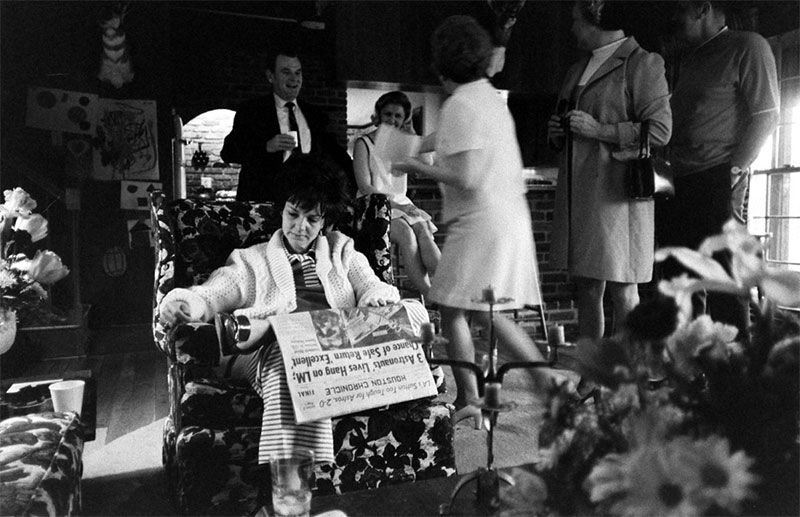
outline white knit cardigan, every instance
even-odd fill
[[[297,308],[295,284],[292,269],[287,257],[282,237],[282,230],[277,230],[268,242],[233,251],[224,266],[215,270],[204,284],[185,288],[176,288],[167,293],[161,303],[182,302],[188,306],[187,310],[193,320],[210,321],[217,312],[230,312],[253,319],[264,319],[272,315],[292,312]],[[332,308],[339,308],[368,305],[373,299],[380,298],[388,302],[397,302],[400,298],[398,289],[381,281],[374,273],[364,255],[355,250],[352,239],[339,232],[333,231],[317,238],[316,251],[316,271],[322,284],[327,301]]]

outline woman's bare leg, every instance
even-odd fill
[[[397,218],[392,220],[390,233],[391,241],[397,244],[401,253],[406,272],[413,285],[423,296],[427,296],[431,286],[429,277],[423,264],[416,236],[411,227],[402,219]]]
[[[430,230],[429,224],[426,220],[413,225],[413,229],[416,237],[420,256],[425,269],[430,278],[434,275],[439,263],[441,256],[441,251],[435,242],[434,237]]]
[[[626,283],[608,282],[608,286],[609,292],[612,298],[614,320],[614,332],[618,331],[624,323],[628,315],[639,303],[640,299],[638,289],[638,284],[634,283]]]
[[[603,297],[605,289],[605,281],[594,279],[577,277],[576,280],[577,287],[576,300],[578,312],[578,324],[580,337],[589,338],[593,340],[601,339],[605,331],[605,326],[603,304]]]
[[[545,361],[544,357],[528,334],[514,322],[502,314],[494,313],[494,332],[501,350],[507,351],[513,356],[515,360],[535,362]],[[550,368],[537,368],[535,369],[526,369],[534,382],[537,391],[543,391],[548,389],[552,379],[560,382],[564,377],[556,373]],[[484,328],[489,329],[489,312],[471,312],[475,322]]]
[[[447,352],[450,359],[473,363],[475,359],[475,352],[466,311],[456,308],[440,306],[442,331],[442,335],[447,341]],[[452,367],[457,389],[454,404],[457,410],[479,399],[477,380],[473,371],[458,367]]]

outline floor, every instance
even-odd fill
[[[49,360],[27,365],[21,376],[49,374],[58,375],[65,371],[79,369],[93,369],[97,384],[97,435],[95,440],[84,445],[83,515],[169,515],[173,514],[164,480],[160,454],[162,425],[169,409],[166,383],[167,365],[162,353],[141,344],[137,347],[128,346],[124,352],[100,354],[79,358]],[[512,466],[532,461],[536,458],[537,433],[542,407],[530,386],[528,376],[524,371],[514,370],[507,375],[503,387],[503,400],[514,400],[516,408],[500,415],[494,435],[494,465],[499,467]],[[487,465],[488,453],[488,433],[484,430],[475,430],[465,422],[456,426],[455,441],[458,473],[466,473]],[[446,366],[448,391],[442,398],[451,402],[456,393],[451,370]],[[510,359],[500,354],[500,364]],[[561,353],[562,359],[569,361],[569,355]],[[435,355],[444,356],[443,349]]]

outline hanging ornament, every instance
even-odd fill
[[[194,153],[191,160],[192,165],[195,170],[203,171],[209,163],[209,157],[207,153],[202,150],[202,143],[198,142],[198,149]]]

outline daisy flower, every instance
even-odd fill
[[[742,451],[731,454],[728,439],[713,435],[705,439],[693,442],[692,449],[700,483],[691,496],[697,506],[704,511],[715,506],[738,514],[743,500],[755,497],[754,486],[759,478],[748,470],[755,462]]]
[[[686,468],[688,451],[684,448],[672,446],[672,442],[648,444],[627,454],[619,455],[608,455],[597,464],[587,479],[591,502],[611,502],[609,510],[611,514],[627,517],[638,517],[648,515],[656,515],[664,517],[675,517],[694,516],[700,513],[694,502],[689,496],[695,489],[698,483],[696,471]]]
[[[677,330],[673,335],[668,338],[666,343],[677,372],[689,378],[693,378],[702,373],[696,360],[701,354],[705,354],[717,360],[726,360],[728,353],[728,344],[735,339],[738,331],[735,327],[714,321],[707,315],[702,315],[693,321]]]

